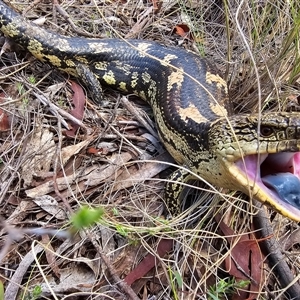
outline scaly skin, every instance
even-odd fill
[[[268,204],[282,214],[296,221],[300,221],[300,205],[288,203],[262,182],[262,176],[287,172],[299,177],[300,173],[300,114],[293,112],[288,113],[280,112],[262,114],[259,123],[257,115],[233,115],[228,97],[226,83],[209,62],[186,50],[166,47],[150,41],[107,39],[93,39],[65,37],[49,31],[29,22],[0,1],[0,31],[24,47],[38,59],[51,64],[61,70],[79,78],[89,87],[95,100],[99,100],[100,82],[127,93],[134,93],[148,102],[153,109],[160,137],[166,148],[178,163],[188,168],[191,172],[177,171],[170,177],[185,181],[197,176],[216,186],[241,191],[263,203]],[[180,205],[181,185],[168,183],[166,187],[166,200],[171,212],[178,212]]]

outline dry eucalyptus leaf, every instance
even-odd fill
[[[34,24],[41,26],[39,25],[43,25],[46,21],[46,17],[43,16],[33,21],[33,23],[36,23]]]
[[[71,157],[76,154],[80,152],[83,148],[89,144],[90,142],[88,139],[77,144],[69,146],[64,147],[61,151],[61,155],[60,156],[61,160],[61,164],[64,165],[67,163],[70,158]]]
[[[128,188],[138,183],[140,183],[150,179],[154,177],[161,172],[169,167],[169,165],[162,162],[171,161],[169,154],[165,153],[160,155],[152,162],[148,162],[141,165],[139,169],[134,166],[130,167],[117,178],[114,183],[111,190],[116,191],[122,189]]]
[[[22,165],[21,172],[21,177],[24,181],[24,186],[26,187],[30,185],[34,176],[43,172],[47,173],[50,169],[56,150],[55,145],[53,138],[53,133],[50,132],[49,129],[39,125],[36,125],[31,136],[32,137],[27,138],[30,140],[25,144],[25,148],[23,152],[24,157],[24,161]]]
[[[38,197],[33,200],[35,203],[45,211],[54,217],[59,220],[65,220],[67,217],[66,213],[64,211],[59,205],[57,201],[52,197],[48,195],[43,195],[45,196]]]
[[[53,96],[54,95],[58,92],[65,86],[65,82],[63,82],[59,83],[53,84],[47,87],[46,92],[48,94]]]
[[[60,271],[60,279],[58,282],[56,278],[50,277],[47,283],[42,282],[40,285],[43,292],[43,297],[51,294],[49,287],[50,286],[55,295],[65,295],[70,293],[74,293],[75,291],[80,292],[91,292],[96,280],[95,276],[92,270],[88,267],[82,264],[76,264],[78,265],[73,265],[68,268],[62,269]]]
[[[99,184],[113,175],[125,164],[131,159],[133,158],[133,154],[126,152],[119,154],[113,154],[110,160],[110,164],[102,169],[97,168],[92,172],[94,173],[90,172],[86,177],[86,180],[85,185],[88,186],[94,186]]]

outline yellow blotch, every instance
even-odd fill
[[[44,54],[43,51],[43,45],[39,42],[36,40],[30,40],[27,48],[34,56],[40,60],[45,61],[46,58],[53,66],[60,67],[61,65],[61,61],[57,56],[53,55]]]
[[[145,54],[150,46],[152,45],[149,43],[141,42],[143,43],[139,43],[136,47],[139,52],[140,50],[140,56],[145,56]]]
[[[221,88],[225,89],[226,94],[227,92],[227,85],[225,81],[222,77],[217,74],[212,74],[214,73],[207,72],[206,75],[206,82],[210,84],[216,84],[217,87],[221,89]]]
[[[189,107],[185,108],[179,108],[179,114],[182,120],[186,122],[187,124],[187,118],[191,119],[197,123],[206,122],[208,122],[208,119],[205,118],[196,107],[192,104]]]
[[[70,67],[75,67],[75,64],[73,60],[69,59],[67,59],[66,61],[65,59],[65,64]]]
[[[127,90],[126,83],[124,82],[120,82],[119,85],[119,89],[126,92]]]
[[[142,80],[143,78],[144,83],[149,83],[151,79],[151,77],[149,73],[148,72],[144,72],[141,74]]]
[[[109,85],[114,85],[116,84],[116,80],[114,76],[114,73],[111,71],[109,71],[105,73],[103,77],[103,80]]]
[[[174,59],[178,58],[176,55],[172,54],[167,54],[161,62],[162,65],[166,65],[170,64],[171,60]]]
[[[143,100],[146,100],[146,96],[144,91],[136,91],[136,94],[140,96]]]
[[[210,103],[209,105],[211,110],[217,115],[220,117],[226,117],[228,114],[227,110],[224,107],[217,103]]]
[[[131,73],[132,67],[130,64],[125,64],[125,63],[121,61],[117,61],[115,62],[116,64],[116,68],[120,70],[125,74],[123,75],[129,76],[132,72]]]
[[[95,68],[99,70],[103,70],[103,71],[107,70],[108,63],[106,62],[98,62],[96,63],[95,64]]]
[[[135,87],[137,84],[138,78],[139,76],[137,72],[133,72],[131,78],[131,84],[130,84],[132,88],[136,88]]]
[[[155,99],[157,92],[157,88],[156,83],[155,81],[151,79],[148,89],[148,96],[149,98],[152,102],[156,100]]]
[[[16,25],[13,23],[9,23],[11,24],[3,25],[2,24],[1,31],[6,35],[12,37],[17,36],[19,34],[19,30],[18,30]]]
[[[61,61],[57,56],[53,55],[45,55],[46,59],[47,57],[49,61],[53,66],[60,67],[61,65]]]
[[[34,56],[40,60],[44,61],[45,59],[45,55],[41,52],[43,51],[43,47],[41,43],[35,40],[30,40],[27,48],[29,52],[31,52]]]
[[[168,82],[167,89],[169,92],[172,88],[174,84],[177,84],[178,88],[180,88],[182,84],[184,79],[184,75],[183,74],[182,69],[174,71],[168,76]]]
[[[104,52],[110,53],[116,49],[111,48],[113,47],[108,46],[108,43],[106,42],[102,42],[99,41],[95,42],[88,42],[87,45],[92,52],[95,53],[106,53]]]
[[[74,58],[78,61],[84,64],[89,64],[89,62],[85,57],[79,56],[75,56]]]

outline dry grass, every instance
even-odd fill
[[[35,227],[65,229],[70,213],[62,199],[75,211],[81,206],[103,207],[105,212],[99,224],[70,240],[54,237],[45,232],[40,238],[30,234],[22,235],[17,242],[10,245],[0,270],[6,287],[16,269],[25,261],[20,290],[24,299],[33,299],[32,288],[41,286],[45,296],[58,299],[78,293],[89,299],[128,299],[113,279],[101,255],[105,255],[119,277],[124,278],[149,252],[157,257],[157,245],[161,239],[173,239],[176,249],[158,260],[156,267],[143,278],[136,281],[132,287],[141,299],[204,299],[212,299],[209,290],[230,276],[224,264],[239,239],[229,242],[221,231],[218,216],[232,229],[233,235],[240,238],[253,232],[252,217],[257,211],[252,202],[241,195],[207,186],[190,187],[196,202],[188,211],[170,220],[164,219],[162,193],[165,179],[174,167],[146,162],[165,153],[153,134],[146,132],[135,120],[137,114],[153,128],[153,120],[142,114],[140,108],[151,114],[151,110],[138,99],[135,103],[136,116],[129,112],[116,91],[106,90],[102,108],[91,104],[86,106],[83,122],[85,126],[73,139],[61,134],[68,117],[60,115],[58,108],[69,111],[71,107],[71,91],[67,76],[35,60],[18,49],[17,56],[12,50],[2,55],[0,75],[2,98],[1,108],[8,118],[9,128],[1,131],[1,163],[0,168],[1,190],[1,216],[7,225],[22,228]],[[82,34],[98,37],[138,38],[155,40],[165,44],[191,49],[213,61],[229,83],[230,93],[236,112],[261,112],[265,110],[281,110],[298,109],[299,85],[299,1],[226,1],[183,1],[161,1],[162,6],[153,14],[153,1],[73,1],[61,1],[60,6],[64,8],[74,26],[57,13],[53,14],[52,5],[43,2],[32,8],[28,7],[29,0],[9,2],[21,11],[29,9],[25,16],[31,20],[45,15],[46,21],[42,26],[62,34],[76,36]],[[295,275],[299,274],[299,244],[290,241],[297,235],[298,225],[270,211],[275,238],[280,241]],[[258,299],[285,299],[274,275],[265,262]],[[40,206],[33,202],[34,188],[58,201],[53,211],[47,211],[44,203]],[[180,24],[187,24],[193,33],[194,40],[174,34],[174,28]],[[52,188],[40,191],[41,186],[59,179],[68,183],[58,185],[59,193]],[[37,255],[31,253],[33,246],[39,252],[36,240],[43,244],[47,251]],[[40,101],[44,97],[57,106],[51,109]],[[5,231],[2,229],[0,243],[2,248],[7,241]],[[74,153],[67,152],[80,143],[85,143]],[[220,292],[215,299],[224,299],[225,295]],[[145,173],[148,180],[141,179]],[[57,207],[62,209],[60,217]],[[163,160],[172,161],[164,156]]]

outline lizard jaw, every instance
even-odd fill
[[[245,187],[243,191],[257,200],[271,206],[277,211],[283,215],[288,217],[296,221],[300,221],[300,152],[280,152],[282,153],[270,154],[255,154],[246,156],[236,161],[230,169],[231,174],[235,177],[239,184],[241,186]]]

